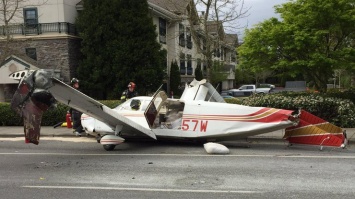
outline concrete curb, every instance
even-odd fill
[[[65,127],[60,127],[54,128],[51,126],[45,126],[41,127],[41,137],[76,137],[74,133],[73,135],[73,130]],[[0,137],[20,137],[24,136],[23,130],[23,126],[0,126]],[[282,140],[283,140],[283,135],[284,137],[285,130],[277,130],[279,131],[275,131],[268,133],[267,133],[249,137],[251,138],[275,139]],[[344,128],[345,131],[346,129],[348,140],[355,141],[355,128]]]
[[[68,128],[60,127],[54,128],[50,126],[44,126],[42,127],[41,128],[41,137],[76,137],[74,133],[73,135],[73,130]],[[20,126],[1,126],[0,129],[0,137],[23,137],[24,135],[24,128]]]

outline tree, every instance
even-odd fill
[[[355,29],[355,9],[353,0],[297,0],[276,7],[276,12],[280,14],[284,21],[279,21],[275,17],[261,23],[256,27],[249,30],[246,34],[243,45],[238,49],[240,57],[241,65],[245,68],[250,68],[255,71],[271,70],[277,73],[283,73],[284,77],[289,76],[293,77],[302,75],[305,80],[314,83],[316,89],[322,92],[326,92],[328,80],[332,78],[335,69],[345,68],[349,71],[355,72],[354,56],[355,57],[354,41]]]
[[[194,10],[194,6],[190,4],[189,8],[190,8],[188,12],[190,24],[194,24],[191,27],[191,32],[192,36],[197,43],[198,51],[202,53],[204,57],[205,66],[207,67],[206,74],[207,78],[211,81],[211,70],[213,70],[213,56],[219,53],[220,47],[224,38],[225,34],[225,28],[230,32],[235,32],[241,28],[237,23],[237,19],[248,16],[246,15],[249,9],[244,7],[244,0],[195,0],[196,4],[201,8],[201,17],[196,16],[196,12]],[[215,70],[214,75],[219,74],[219,72]],[[215,27],[215,30],[211,31],[211,27]],[[199,26],[195,25],[200,24]]]
[[[170,71],[170,91],[173,92],[174,95],[180,95],[181,93],[180,86],[181,80],[179,67],[175,59],[171,64]]]
[[[201,62],[199,59],[197,62],[197,66],[195,70],[195,79],[199,81],[203,79],[203,74],[201,68]]]
[[[166,65],[166,56],[164,51],[160,49],[160,45],[156,40],[157,37],[152,19],[149,14],[148,5],[146,0],[127,1],[123,0],[102,1],[90,0],[84,0],[84,9],[78,18],[77,23],[82,41],[82,52],[85,57],[78,69],[79,78],[82,79],[83,90],[90,95],[100,99],[117,98],[121,95],[122,91],[127,88],[127,84],[132,81],[136,83],[139,94],[144,95],[148,93],[153,92],[162,84]]]
[[[227,75],[222,69],[224,64],[223,63],[218,61],[214,61],[212,67],[211,66],[210,76],[210,80],[211,84],[217,87],[217,85],[221,83],[222,81],[226,79]]]

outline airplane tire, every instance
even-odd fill
[[[116,145],[112,145],[108,144],[109,145],[103,145],[103,147],[106,151],[110,151],[114,150],[114,149]]]

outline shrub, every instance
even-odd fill
[[[241,104],[251,106],[256,106],[269,107],[293,110],[301,108],[323,119],[343,128],[355,128],[355,106],[352,100],[347,99],[347,97],[354,98],[355,91],[338,92],[334,92],[326,94],[310,94],[305,92],[301,93],[286,93],[288,92],[264,95],[254,95],[247,98],[228,98],[224,100],[228,103]],[[65,120],[66,113],[69,109],[69,107],[63,104],[58,103],[57,108],[44,112],[42,120],[42,126],[52,126],[60,122],[64,122]],[[11,109],[9,103],[0,103],[0,121],[2,126],[19,126],[23,125],[22,119]],[[121,102],[120,100],[106,100],[100,102],[111,108],[118,106]],[[334,97],[332,96],[340,96],[340,98]]]
[[[71,108],[66,105],[59,103],[58,103],[56,107],[45,112],[44,112],[41,125],[44,126],[52,126],[59,123],[60,122],[65,122],[66,113]],[[0,125],[5,126],[21,126],[23,125],[23,121],[21,117],[16,114],[10,107],[10,103],[0,103],[0,119],[1,123]],[[99,101],[102,103],[107,106],[111,108],[118,106],[121,102],[120,100],[107,100],[103,101]]]
[[[254,106],[258,106],[278,108],[283,109],[296,110],[300,108],[305,110],[319,117],[340,127],[345,128],[350,128],[355,127],[355,106],[353,102],[347,99],[336,98],[332,97],[325,97],[320,94],[307,94],[309,95],[301,94],[271,94],[267,95],[254,95],[243,101],[242,105]]]
[[[10,108],[10,104],[8,103],[0,103],[0,117],[1,125],[4,126],[19,126],[23,125],[23,122],[21,118]]]

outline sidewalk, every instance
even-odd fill
[[[73,134],[73,130],[65,127],[60,127],[54,128],[51,126],[42,126],[41,129],[41,137],[47,136],[48,137],[75,137],[75,134]],[[0,137],[19,137],[24,136],[23,126],[0,126]],[[278,130],[280,131],[276,131],[268,133],[253,136],[250,138],[255,138],[274,139],[278,139],[282,140],[284,134],[284,130]],[[346,129],[348,140],[355,141],[355,128],[347,128],[349,129],[344,128],[345,131]]]
[[[54,128],[51,126],[42,126],[41,129],[41,137],[45,136],[48,137],[68,137],[72,136],[75,137],[75,134],[73,134],[73,130],[65,127],[60,127]],[[20,126],[0,126],[0,137],[19,137],[24,136],[24,127]]]

